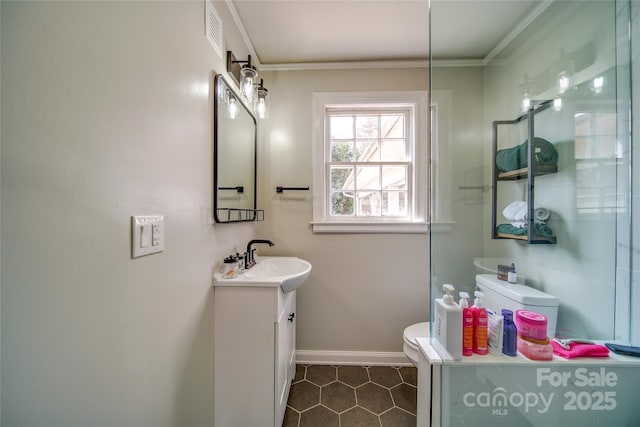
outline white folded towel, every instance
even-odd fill
[[[526,201],[514,201],[505,207],[503,211],[503,215],[514,227],[523,228],[527,226],[528,222],[528,205]],[[534,211],[534,222],[540,224],[545,224],[550,216],[550,211],[535,204]]]
[[[509,221],[525,221],[525,216],[527,212],[527,203],[524,201],[514,201],[505,207],[503,211],[503,216]]]

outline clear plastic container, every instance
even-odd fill
[[[534,360],[547,361],[553,359],[553,348],[551,344],[540,344],[526,340],[520,336],[518,336],[517,341],[517,349],[520,354],[529,359]]]
[[[237,277],[241,271],[239,267],[239,263],[238,259],[235,255],[231,255],[224,259],[223,263],[220,268],[220,272],[224,278],[228,279]]]

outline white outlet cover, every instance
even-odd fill
[[[131,216],[131,257],[135,258],[164,251],[164,216],[160,215],[147,215],[143,216]]]

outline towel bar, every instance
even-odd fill
[[[229,187],[218,187],[218,190],[233,190],[238,192],[239,193],[244,193],[244,186],[233,186]]]
[[[307,191],[311,188],[309,186],[305,187],[290,187],[278,186],[276,187],[276,191],[277,193],[281,193],[284,191],[294,190],[297,191]]]

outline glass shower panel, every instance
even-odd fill
[[[630,217],[630,167],[629,108],[629,91],[620,91],[621,54],[617,51],[616,2],[588,1],[556,1],[536,4],[522,20],[528,24],[498,51],[470,66],[440,66],[434,57],[431,75],[432,115],[432,178],[431,291],[432,299],[442,295],[442,284],[452,283],[458,291],[474,292],[476,273],[496,274],[497,265],[515,263],[520,282],[557,297],[560,301],[557,336],[608,340],[616,338],[616,324],[630,320],[615,311],[624,289],[616,289],[618,237]],[[513,223],[502,214],[509,202],[528,200],[527,179],[492,184],[495,154],[492,145],[492,122],[515,119],[523,115],[523,104],[539,105],[547,100],[551,106],[535,116],[534,135],[550,142],[557,153],[557,173],[536,177],[533,191],[535,206],[548,209],[550,216],[545,224],[557,238],[557,244],[530,244],[522,240],[492,238],[492,192],[498,191],[495,212],[497,223]],[[528,141],[528,122],[524,120],[511,130],[504,131],[511,139],[499,137],[504,150]],[[438,1],[432,5],[432,25],[435,32],[438,24]],[[440,208],[448,205],[447,215]]]

